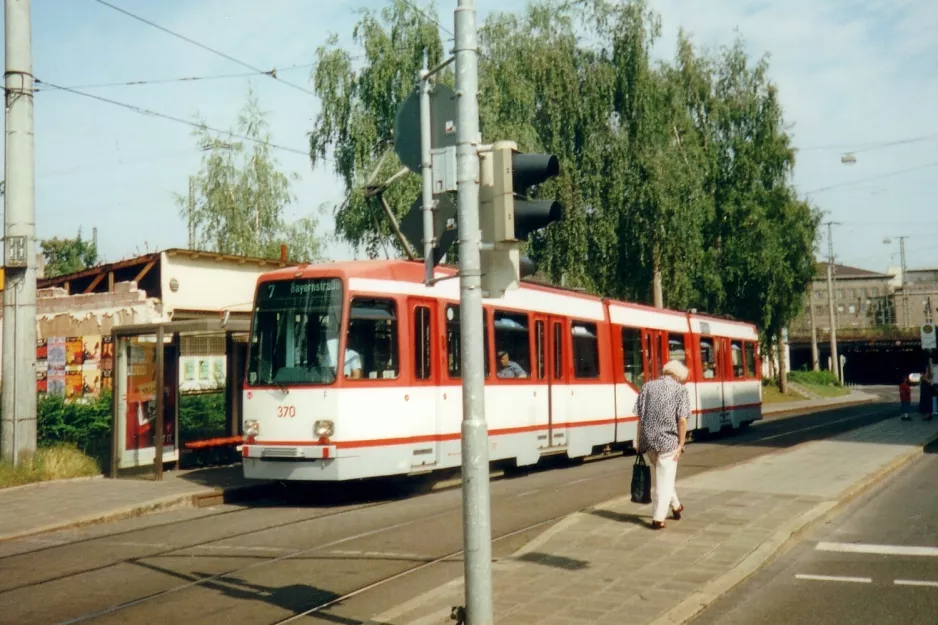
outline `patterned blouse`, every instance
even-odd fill
[[[684,386],[669,376],[662,376],[661,378],[648,382],[642,387],[637,400],[635,410],[639,417],[641,429],[640,449],[644,451],[653,450],[663,454],[677,450],[679,441],[678,430],[678,419],[687,419],[691,416],[688,392]]]

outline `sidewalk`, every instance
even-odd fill
[[[492,564],[496,622],[508,625],[590,625],[600,623],[682,624],[767,562],[795,536],[835,513],[843,504],[923,453],[923,445],[938,438],[938,421],[902,422],[896,418],[830,438],[771,453],[749,462],[678,481],[679,496],[686,509],[682,521],[669,520],[664,531],[650,530],[650,505],[633,505],[628,495],[569,516],[509,558]],[[449,617],[452,606],[465,605],[462,577],[372,619],[369,625],[453,625]],[[623,491],[627,493],[630,475],[622,475]]]
[[[762,412],[766,415],[793,412],[815,408],[833,409],[847,405],[868,403],[881,399],[876,395],[855,390],[851,390],[849,394],[839,397],[812,399],[806,399],[782,402],[764,404]]]
[[[99,477],[36,483],[0,490],[0,541],[52,531],[118,520],[163,510],[215,504],[248,488],[258,488],[258,483],[244,481],[241,465],[235,466],[163,473],[163,480],[158,482],[149,477],[110,479]]]

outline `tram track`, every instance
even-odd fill
[[[260,602],[288,609],[292,614],[275,619],[264,617],[249,622],[288,623],[307,616],[314,622],[362,623],[355,620],[337,620],[333,609],[361,614],[362,610],[346,605],[349,601],[367,604],[375,594],[396,592],[399,584],[416,584],[406,580],[428,576],[434,579],[453,572],[452,567],[462,553],[462,549],[454,549],[453,539],[444,540],[424,555],[397,558],[392,571],[386,573],[367,549],[375,537],[386,536],[384,540],[395,544],[413,542],[415,536],[434,534],[442,519],[449,528],[458,525],[461,510],[451,492],[449,509],[325,541],[243,566],[228,567],[211,575],[192,577],[197,574],[172,571],[179,558],[213,558],[207,554],[185,555],[185,551],[230,540],[333,517],[362,512],[366,509],[400,502],[396,515],[411,502],[426,499],[427,495],[365,504],[344,510],[204,541],[197,541],[135,559],[142,562],[170,556],[168,568],[151,567],[163,573],[175,576],[184,582],[159,591],[147,593],[127,601],[119,601],[72,618],[47,622],[78,623],[101,620],[108,623],[121,613],[125,615],[117,619],[122,622],[154,622],[145,608],[142,612],[133,610],[151,604],[151,609],[175,596],[174,605],[189,605],[204,600],[205,595],[189,595],[184,592],[211,591],[218,601],[230,601],[231,593],[218,592],[234,582],[254,587],[260,581],[247,582],[249,574],[258,579],[258,569],[276,570],[289,569],[291,561],[306,564],[304,559],[342,563],[339,568],[356,569],[359,573],[347,579],[328,575],[319,588],[311,585],[305,601],[296,597],[292,602],[274,601],[268,596],[277,592],[269,585],[267,598],[257,597]],[[764,421],[745,431],[711,440],[698,441],[690,447],[682,477],[731,465],[757,456],[791,449],[801,443],[826,437],[887,418],[888,408],[873,404],[836,414],[811,414]],[[609,471],[595,466],[592,476],[559,484],[551,475],[564,476],[564,470],[535,470],[527,474],[549,485],[511,495],[515,498],[533,493],[526,501],[550,496],[565,498],[576,492],[596,490],[597,500],[603,500],[602,489],[621,481],[620,493],[627,490],[622,463],[616,463]],[[499,528],[493,527],[493,545],[510,546],[511,539],[547,526],[577,510],[573,510],[534,519],[516,518]],[[366,551],[333,551],[338,546],[364,547]],[[619,452],[591,458],[591,460],[610,459],[624,455]],[[597,486],[583,486],[586,481],[596,481]],[[361,557],[341,555],[344,553],[361,553]],[[318,593],[324,595],[313,601],[308,601]],[[276,575],[289,578],[289,573],[281,572]],[[335,591],[322,591],[323,586],[331,587]],[[268,573],[263,576],[266,582],[272,575]],[[81,571],[71,576],[80,579]],[[589,461],[589,465],[606,465]],[[53,580],[43,580],[40,586]],[[844,412],[855,412],[844,417]],[[580,467],[569,467],[575,472]],[[231,555],[236,558],[249,556]]]

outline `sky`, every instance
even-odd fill
[[[719,47],[742,35],[752,58],[770,54],[770,78],[776,83],[798,154],[793,184],[833,221],[833,242],[837,262],[883,271],[899,262],[899,236],[905,236],[908,267],[938,266],[938,119],[935,115],[938,91],[938,1],[921,0],[652,0],[648,4],[661,15],[663,34],[654,53],[660,58],[672,58],[678,30],[683,27],[700,46]],[[293,188],[298,200],[287,209],[287,219],[318,214],[321,234],[332,236],[331,207],[342,200],[343,188],[328,162],[312,168],[307,155],[307,135],[319,110],[310,76],[316,50],[333,32],[351,46],[351,32],[360,8],[381,8],[386,0],[106,0],[114,5],[260,69],[277,68],[279,77],[301,89],[263,75],[205,80],[99,87],[105,84],[238,74],[252,71],[92,0],[32,0],[33,73],[39,80],[191,121],[199,114],[212,128],[232,129],[251,85],[268,117],[274,143],[287,149],[273,150],[283,169],[300,175]],[[96,227],[102,259],[113,261],[154,250],[187,246],[187,228],[173,197],[187,194],[187,177],[199,171],[201,156],[189,126],[38,84],[35,100],[35,150],[37,237],[73,237],[80,227],[85,237]],[[519,0],[477,0],[480,23],[492,9],[521,12],[526,2]],[[439,23],[451,31],[456,0],[437,0]],[[356,257],[348,245],[332,241],[326,253],[336,261]],[[845,166],[840,155],[853,150],[857,162]],[[818,251],[827,254],[826,227]]]

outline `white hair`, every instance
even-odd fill
[[[685,382],[689,374],[687,367],[681,362],[677,360],[671,360],[663,366],[662,371],[663,374],[671,376],[680,382]]]

